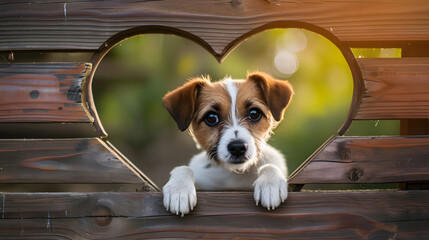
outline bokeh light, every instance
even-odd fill
[[[285,50],[282,50],[277,52],[274,59],[274,63],[277,70],[281,73],[287,76],[291,76],[293,74],[298,70],[299,66],[299,62],[297,56],[293,53],[289,51]]]

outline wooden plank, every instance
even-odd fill
[[[97,132],[95,127],[93,125],[86,122],[66,123],[67,124],[58,122],[59,123],[46,122],[42,123],[38,122],[30,123],[26,122],[6,123],[2,122],[0,125],[0,136],[5,139],[39,138],[85,138],[97,136],[107,136]]]
[[[90,183],[105,184],[111,184],[130,183],[143,185],[147,183],[152,186],[152,190],[156,188],[143,174],[136,174],[136,170],[129,167],[129,163],[123,159],[103,141],[97,138],[84,138],[82,139],[46,139],[0,140],[0,183],[79,183],[86,184]]]
[[[360,218],[351,213],[334,216],[325,216],[306,214],[306,216],[296,216],[295,220],[280,218],[270,219],[258,216],[249,217],[248,215],[236,216],[195,217],[180,221],[171,217],[149,218],[128,218],[120,217],[96,218],[88,217],[82,218],[50,219],[8,219],[0,220],[2,224],[0,236],[4,239],[130,239],[253,239],[378,239],[396,239],[400,240],[411,239],[427,239],[429,235],[426,229],[429,221],[420,218],[414,221],[396,222],[387,225]],[[105,223],[109,223],[106,228]]]
[[[59,122],[63,123],[76,122],[84,122],[89,123],[93,121],[86,112],[83,104],[81,93],[84,85],[91,70],[91,63],[35,63],[33,64],[0,64],[0,122]]]
[[[95,183],[97,184],[91,183],[17,183],[0,183],[0,188],[2,192],[15,193],[20,193],[24,192],[28,193],[45,192],[53,193],[58,192],[146,192],[155,190],[149,184],[141,183]]]
[[[285,0],[271,1],[250,0],[242,1],[224,1],[202,0],[198,2],[177,0],[165,1],[118,1],[112,0],[101,3],[87,0],[60,2],[55,1],[41,2],[33,0],[24,2],[3,1],[0,6],[0,49],[5,51],[14,50],[97,50],[111,37],[121,32],[128,36],[146,32],[173,33],[195,39],[219,56],[237,44],[233,42],[238,38],[244,39],[246,33],[256,30],[261,31],[268,28],[283,27],[301,27],[316,31],[323,30],[326,34],[331,33],[350,45],[363,42],[390,42],[429,41],[429,7],[426,0],[399,1],[395,0],[371,1],[352,0],[348,1],[331,0],[320,2],[311,0],[299,1],[289,1]]]
[[[429,119],[429,58],[411,58],[389,59],[383,58],[381,59],[367,58],[356,59],[362,71],[363,78],[365,85],[365,91],[357,113],[354,119]]]
[[[289,183],[294,184],[319,183],[391,183],[421,181],[429,181],[429,136],[414,137],[337,137],[330,139],[328,143],[310,158],[298,169],[290,176]]]
[[[12,237],[23,239],[39,236],[46,239],[54,236],[75,239],[131,239],[154,238],[242,238],[284,238],[315,239],[326,238],[349,239],[424,239],[429,237],[428,221],[429,213],[429,191],[377,191],[373,192],[344,192],[290,193],[288,200],[276,210],[269,211],[259,206],[255,206],[252,193],[240,192],[198,192],[199,203],[192,213],[182,218],[166,212],[162,204],[162,197],[160,193],[99,193],[21,194],[4,193],[0,195],[2,214],[0,221],[0,234],[1,238]]]

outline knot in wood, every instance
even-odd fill
[[[241,6],[241,1],[239,0],[232,0],[231,3],[231,5],[235,8],[239,6],[240,4]]]
[[[356,181],[360,179],[362,177],[363,173],[363,171],[362,170],[357,168],[353,168],[349,173],[349,174],[348,178],[352,181]]]
[[[32,99],[37,99],[39,97],[40,93],[38,90],[34,90],[29,93],[29,94]]]
[[[97,206],[92,213],[93,218],[94,216],[94,221],[97,225],[101,226],[105,226],[109,225],[112,221],[113,211],[112,213],[111,209],[106,206],[100,205],[101,206]]]

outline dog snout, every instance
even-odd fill
[[[236,158],[242,157],[246,152],[248,148],[248,147],[247,143],[246,143],[241,140],[235,140],[231,142],[230,142],[227,147],[228,150],[231,154],[233,156]]]

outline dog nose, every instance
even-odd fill
[[[246,153],[248,146],[246,143],[240,140],[235,140],[231,142],[230,142],[227,147],[228,151],[235,157],[240,157],[244,155]]]

